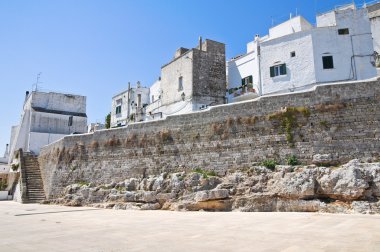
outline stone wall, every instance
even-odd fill
[[[229,169],[251,167],[254,163],[269,159],[281,161],[294,154],[304,163],[311,163],[315,154],[329,154],[332,162],[345,162],[353,158],[378,157],[380,145],[379,121],[380,117],[380,80],[374,81],[318,86],[314,91],[260,98],[255,100],[233,104],[216,106],[206,111],[168,117],[164,120],[132,124],[127,127],[100,131],[91,134],[68,136],[42,149],[39,159],[46,194],[50,199],[61,195],[65,186],[78,182],[90,182],[94,184],[102,184],[121,181],[129,177],[144,177],[151,174],[195,169],[212,170],[219,174],[223,174]]]

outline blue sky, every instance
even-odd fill
[[[88,122],[103,121],[105,116],[110,110],[112,96],[126,88],[129,81],[134,85],[138,80],[145,86],[149,86],[160,76],[160,67],[171,59],[176,49],[182,46],[190,48],[196,46],[199,36],[219,41],[226,44],[227,59],[245,52],[246,43],[252,40],[255,34],[265,35],[272,25],[286,20],[292,12],[293,16],[297,12],[314,24],[316,13],[323,12],[351,1],[347,0],[269,0],[265,1],[241,0],[115,0],[62,0],[46,1],[38,0],[30,1],[0,1],[0,84],[1,88],[0,109],[0,155],[1,157],[10,138],[10,127],[19,123],[25,91],[31,90],[38,73],[42,71],[40,89],[44,91],[54,91],[84,95],[87,96],[87,108]]]

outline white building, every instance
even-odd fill
[[[162,105],[161,95],[162,95],[161,81],[161,77],[156,81],[154,82],[150,88],[150,103],[146,108],[146,120],[153,120],[162,118],[163,116],[159,109]]]
[[[140,82],[137,82],[136,88],[131,88],[129,83],[128,85],[128,89],[116,95],[112,99],[111,122],[111,127],[117,127],[124,126],[130,121],[141,121],[145,120],[145,110],[146,106],[150,103],[150,89],[146,87],[141,86]]]
[[[49,93],[34,91],[32,93],[26,92],[26,96],[21,115],[20,125],[12,127],[10,147],[10,163],[15,150],[21,148],[26,152],[32,152],[39,155],[40,148],[57,140],[67,135],[75,133],[87,133],[87,127],[86,102],[86,97],[75,95],[50,92]]]
[[[247,44],[247,54],[228,61],[228,100],[232,102],[270,93],[296,91],[318,83],[335,82],[351,80],[362,80],[371,78],[376,76],[376,70],[374,66],[373,48],[371,28],[366,9],[356,9],[355,5],[350,5],[317,16],[317,23],[316,28],[301,16],[295,17],[270,29],[268,35],[262,38],[256,36],[254,41]]]
[[[368,13],[369,19],[370,17],[372,35],[373,39],[374,49],[377,54],[377,67],[379,67],[380,68],[380,22],[380,2],[378,3],[367,6]]]
[[[90,123],[88,126],[88,133],[90,133],[100,130],[105,129],[105,124],[101,123]]]
[[[176,115],[200,110],[211,106],[225,103],[226,76],[225,57],[225,44],[206,39],[204,42],[200,37],[198,46],[192,49],[180,48],[177,50],[172,60],[161,68],[161,77],[149,88],[141,87],[140,83],[137,84],[137,88],[131,88],[112,97],[111,127],[125,126],[129,122],[146,121],[164,118],[170,115]]]
[[[0,157],[0,163],[6,163],[6,164],[8,163],[9,155],[9,144],[6,144],[6,149],[3,157]]]

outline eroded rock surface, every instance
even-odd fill
[[[91,206],[118,209],[161,210],[183,210],[196,211],[200,210],[213,211],[287,211],[372,214],[380,212],[380,163],[364,163],[357,160],[353,160],[343,166],[330,168],[313,165],[305,166],[277,166],[274,171],[258,166],[249,169],[232,171],[221,177],[207,175],[207,172],[174,173],[170,174],[164,173],[158,176],[152,176],[145,178],[129,178],[117,183],[115,182],[106,185],[80,184],[74,184],[66,187],[65,194],[60,198],[49,201],[53,203],[74,206]]]

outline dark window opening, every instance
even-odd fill
[[[69,117],[68,126],[72,126],[73,124],[73,116],[71,116]]]
[[[295,57],[296,55],[295,51],[292,51],[290,54],[291,57]]]
[[[246,85],[253,84],[253,78],[251,74],[250,76],[248,76],[242,79],[242,86]]]
[[[338,34],[341,35],[348,35],[349,33],[349,29],[348,28],[344,28],[342,29],[338,29]]]
[[[282,65],[278,65],[270,67],[270,77],[274,77],[282,75],[286,75],[287,73],[286,68],[286,64],[280,64]]]
[[[251,74],[250,76],[248,76],[242,79],[242,92],[246,92],[247,88],[248,86],[248,88],[252,88],[253,86],[253,78]]]
[[[181,77],[183,76],[179,77],[178,86],[178,91],[182,91],[183,89],[183,77]]]
[[[333,60],[333,56],[324,56],[322,57],[323,65],[323,69],[333,69],[334,67]]]
[[[121,114],[121,105],[120,105],[116,107],[116,114]]]

